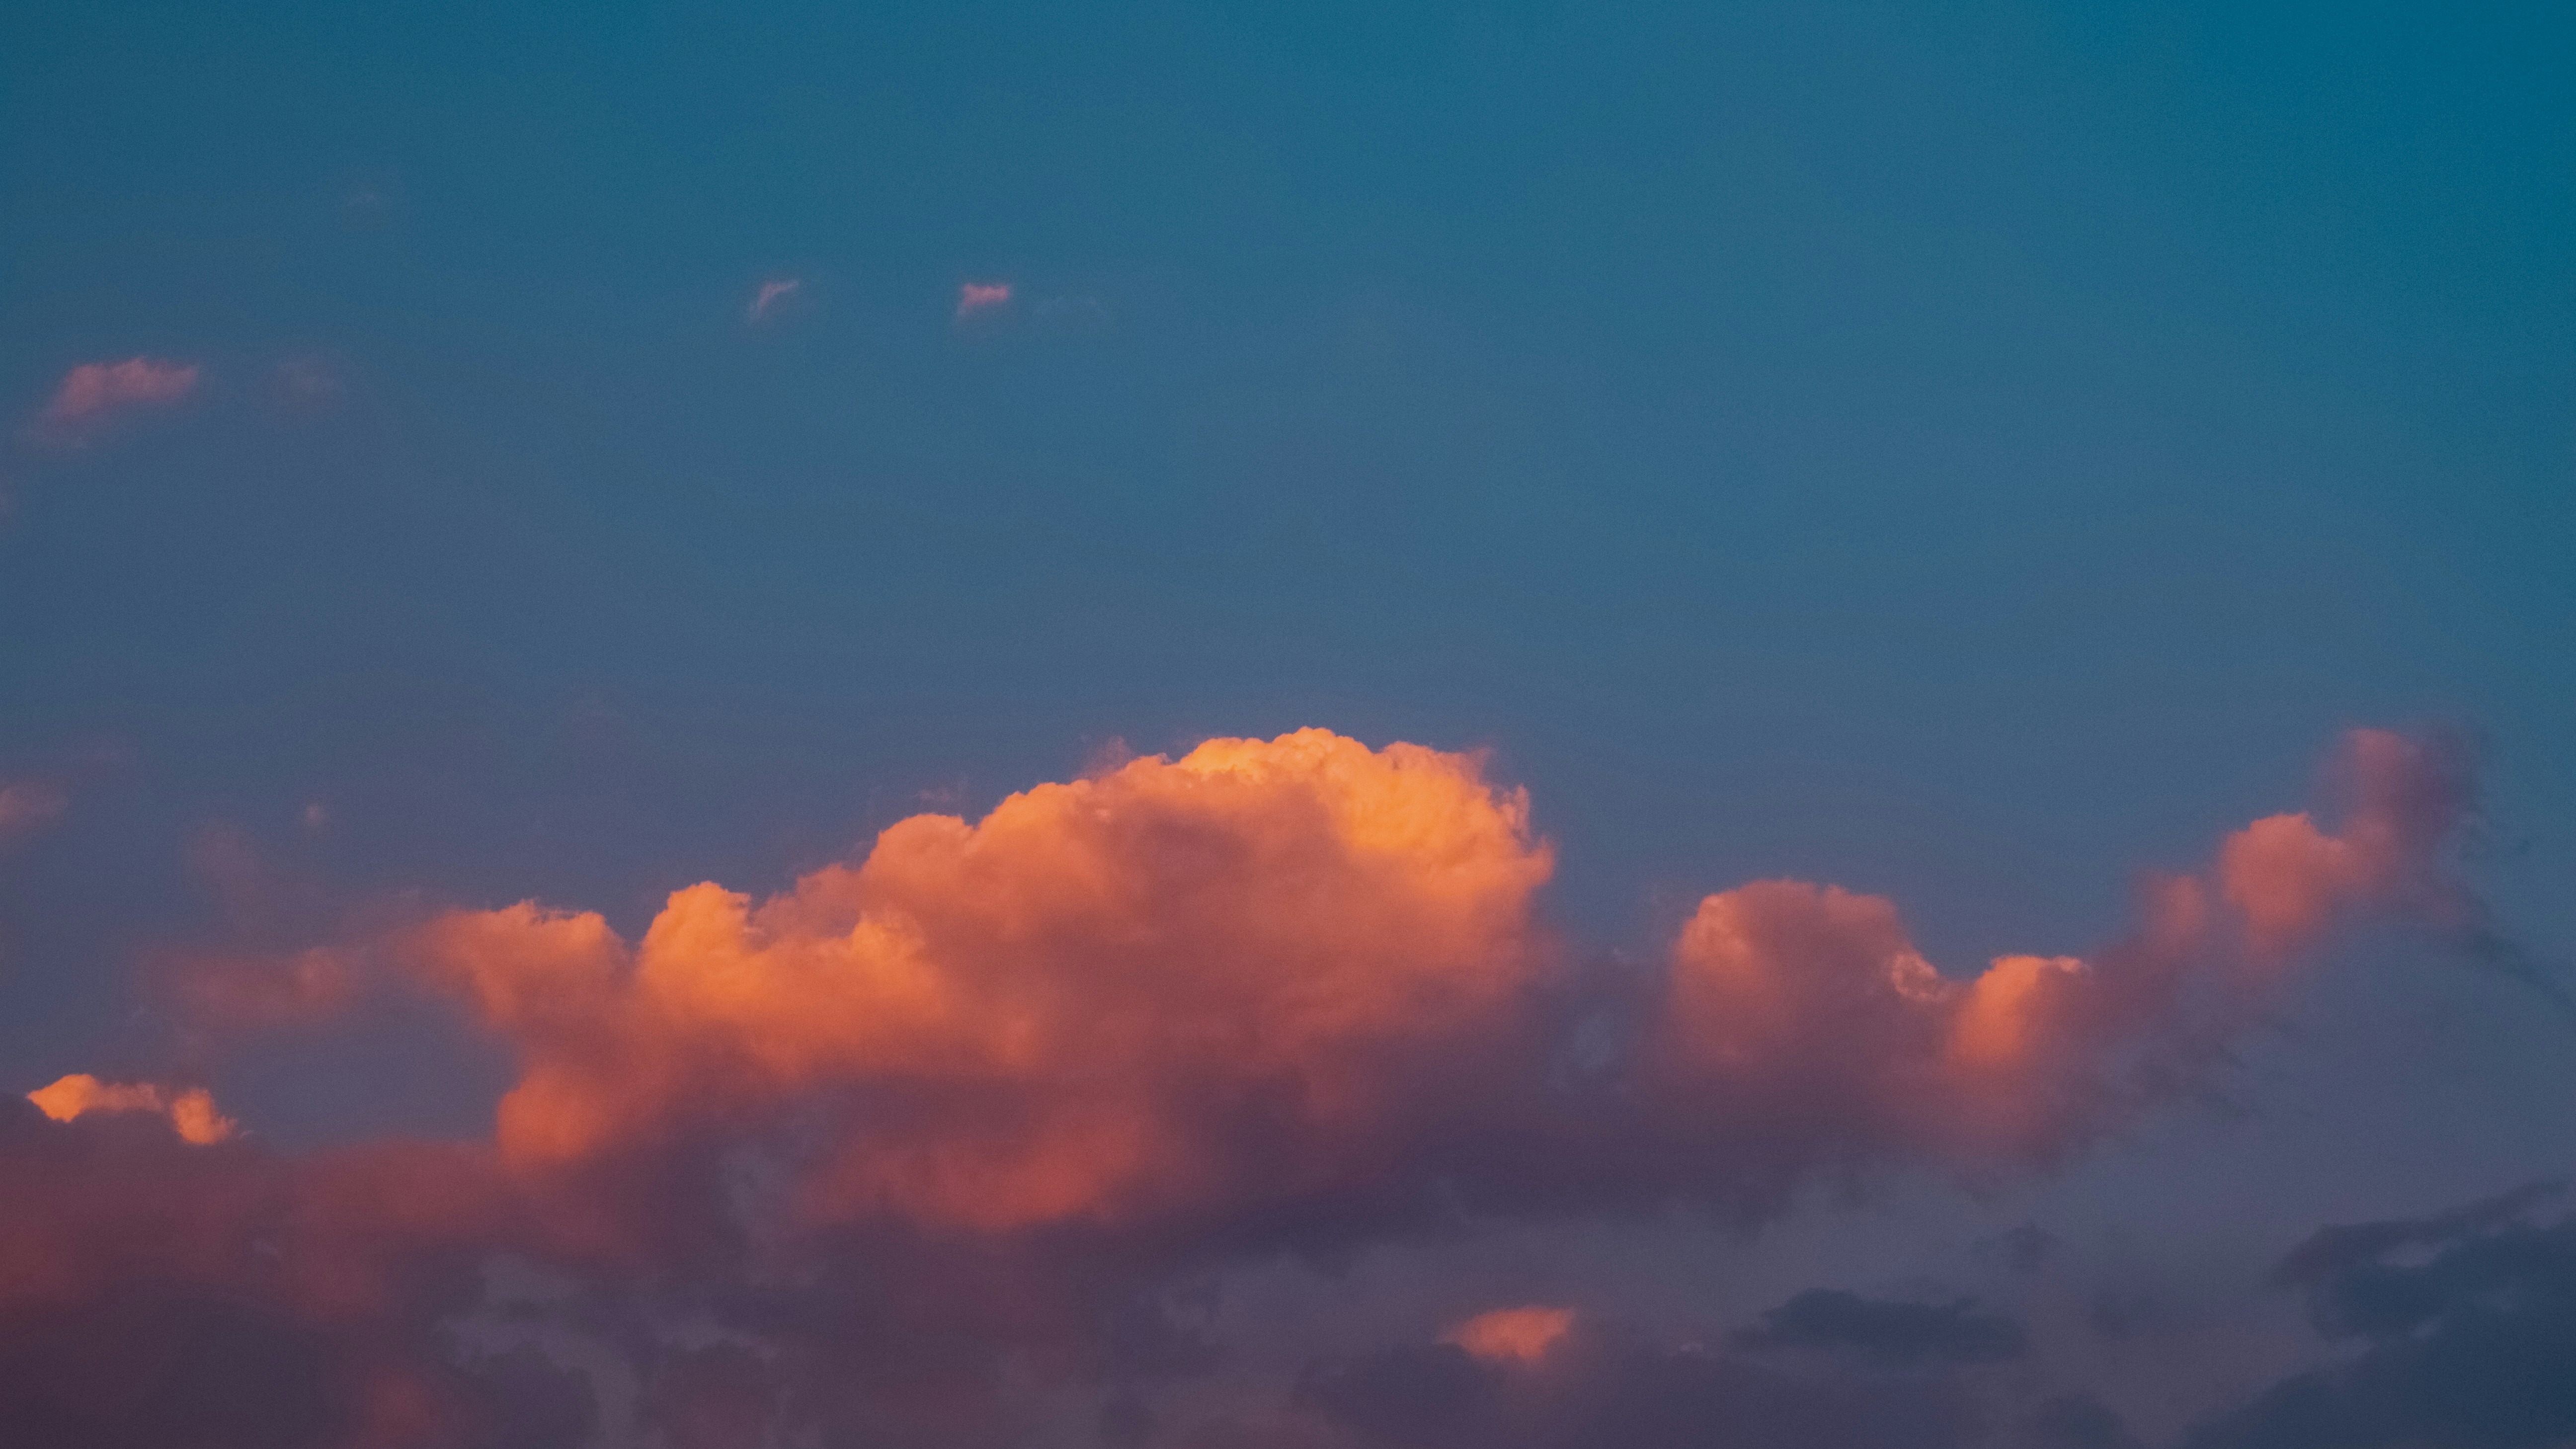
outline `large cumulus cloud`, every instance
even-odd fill
[[[1549,850],[1529,837],[1525,799],[1484,783],[1473,759],[1400,745],[1380,751],[1313,729],[1272,742],[1213,741],[1179,760],[1141,759],[1103,776],[1014,795],[979,823],[926,815],[893,826],[859,864],[824,869],[763,904],[710,884],[682,890],[631,947],[596,917],[521,907],[443,917],[415,937],[417,960],[520,1051],[524,1074],[499,1113],[499,1146],[512,1161],[536,1166],[598,1158],[696,1131],[733,1129],[828,1103],[805,1154],[796,1211],[819,1220],[885,1215],[980,1230],[1218,1212],[1329,1189],[1384,1170],[1413,1136],[1468,1108],[1522,1025],[1521,1006],[1544,957],[1532,903],[1551,866]]]
[[[1989,1171],[2057,1159],[2202,1070],[2296,960],[2374,910],[2457,926],[2475,916],[2440,862],[2471,801],[2459,756],[2437,743],[2359,731],[2338,751],[2339,816],[2274,815],[2222,841],[2207,869],[2146,880],[2137,925],[2090,958],[2008,956],[1960,977],[1925,960],[1890,901],[1797,881],[1761,881],[1708,896],[1651,969],[1607,968],[1555,938],[1538,907],[1553,852],[1478,757],[1305,731],[1268,741],[1224,740],[1013,796],[980,821],[921,815],[766,901],[708,883],[681,890],[633,941],[598,916],[531,903],[434,913],[257,965],[232,959],[200,1002],[266,1004],[232,1017],[310,1020],[394,979],[452,1003],[517,1061],[488,1142],[376,1143],[297,1159],[230,1132],[212,1103],[143,1082],[52,1089],[61,1122],[24,1110],[0,1146],[0,1317],[26,1374],[66,1356],[90,1369],[44,1376],[62,1443],[149,1443],[143,1421],[78,1416],[129,1364],[114,1344],[194,1343],[216,1323],[274,1337],[304,1409],[220,1444],[464,1444],[520,1420],[572,1435],[653,1434],[662,1442],[1003,1444],[1102,1384],[1202,1372],[1221,1352],[1164,1311],[1173,1276],[1252,1254],[1367,1241],[1484,1215],[1579,1214],[1680,1202],[1757,1216],[1812,1173],[1899,1162]],[[1596,1366],[1641,1444],[1735,1416],[1853,1443],[1960,1442],[1969,1422],[1940,1383],[1822,1396],[1754,1347],[1694,1357],[1539,1317],[1468,1333],[1428,1357],[1310,1381],[1304,1424],[1379,1435],[1368,1374],[1451,1380],[1467,1435],[1560,1352]],[[2013,1330],[1956,1305],[1880,1311],[1825,1298],[1793,1302],[1762,1329],[1783,1352],[1819,1335],[1876,1337],[1884,1360],[1977,1364],[2014,1354]],[[2117,1435],[2072,1404],[2053,1436]],[[1527,1344],[1517,1368],[1464,1345]]]

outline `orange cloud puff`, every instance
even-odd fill
[[[979,823],[922,815],[888,828],[860,863],[823,869],[766,903],[707,884],[677,892],[638,944],[621,941],[598,916],[552,914],[530,906],[445,916],[418,935],[418,960],[520,1051],[524,1074],[501,1106],[498,1143],[510,1161],[541,1167],[609,1156],[680,1133],[753,1123],[794,1103],[831,1102],[845,1122],[813,1159],[800,1201],[806,1213],[1004,1229],[1062,1220],[1126,1221],[1323,1190],[1369,1174],[1496,1062],[1540,959],[1531,899],[1552,869],[1550,849],[1530,838],[1525,797],[1487,784],[1475,758],[1398,744],[1380,751],[1318,729],[1266,741],[1211,740],[1177,761],[1146,758],[1093,778],[1013,795]]]
[[[1527,1365],[1542,1361],[1569,1334],[1576,1316],[1571,1308],[1527,1306],[1489,1311],[1460,1322],[1442,1335],[1441,1341],[1462,1348],[1473,1357],[1491,1363]]]
[[[72,1074],[27,1095],[29,1100],[54,1121],[69,1122],[92,1113],[147,1112],[165,1117],[181,1138],[188,1142],[205,1146],[234,1136],[236,1124],[216,1111],[211,1094],[201,1087],[169,1093],[152,1084],[109,1084],[87,1074]]]

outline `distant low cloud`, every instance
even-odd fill
[[[994,312],[1008,305],[1014,296],[1013,283],[1005,281],[990,283],[967,282],[961,285],[955,316],[957,320],[964,321]]]
[[[761,284],[746,311],[746,322],[757,323],[768,320],[792,303],[801,294],[804,284],[801,278],[788,277],[766,280]]]
[[[69,800],[67,792],[50,781],[27,779],[14,781],[0,781],[0,847],[4,847],[52,824],[65,813]]]
[[[172,406],[193,394],[200,380],[198,365],[137,357],[120,362],[80,364],[69,370],[45,405],[37,421],[37,434],[45,441],[74,444],[84,440],[116,417],[135,410]]]

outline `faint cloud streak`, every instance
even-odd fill
[[[765,280],[759,287],[746,312],[746,322],[756,324],[770,319],[798,298],[803,290],[803,279],[791,277]]]

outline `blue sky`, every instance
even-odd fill
[[[507,1070],[437,1019],[185,1062],[144,981],[158,956],[221,941],[304,947],[389,900],[595,908],[630,936],[692,881],[768,894],[923,808],[966,813],[1110,757],[1307,727],[1490,754],[1558,850],[1545,913],[1585,953],[1650,961],[1706,892],[1782,875],[1892,896],[1927,956],[1961,978],[2004,952],[2083,953],[2118,932],[2137,870],[2193,867],[2227,829],[2307,802],[2317,762],[2350,725],[2454,726],[2479,741],[2486,815],[2466,869],[2504,932],[2544,963],[2570,954],[2576,721],[2576,23],[2554,6],[1871,4],[1708,6],[305,6],[27,6],[0,22],[0,489],[0,773],[65,791],[60,818],[0,859],[0,1060],[23,1092],[70,1072],[195,1073],[277,1144],[479,1129]],[[2241,1230],[2252,1266],[2322,1221],[2418,1215],[2565,1168],[2567,1044],[2511,985],[2423,941],[2377,941],[2264,1029],[2218,1123],[2185,1112],[2149,1157],[2044,1178],[2052,1212],[2154,1240],[2119,1204],[2170,1196],[2175,1244]],[[44,411],[76,366],[142,357],[200,369],[182,400],[128,406],[80,437],[45,436]],[[273,904],[247,925],[207,841],[258,860]],[[1885,1246],[1952,1209],[1902,1197],[1848,1231]],[[1785,1228],[1770,1307],[1836,1259]],[[2256,1230],[2222,1184],[2247,1174],[2281,1207]],[[1009,303],[961,318],[965,284],[1010,285]],[[2197,1380],[2175,1400],[2217,1413],[2228,1387]]]

